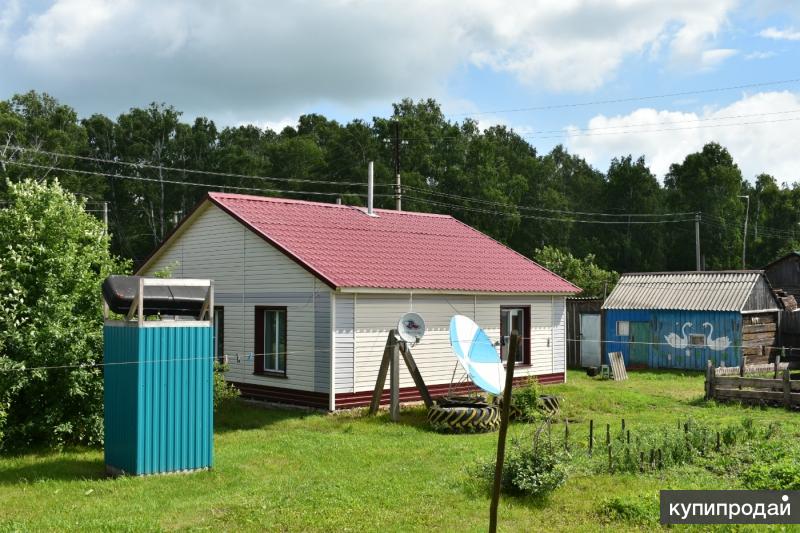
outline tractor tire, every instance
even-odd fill
[[[437,401],[428,411],[428,420],[432,427],[438,431],[450,433],[475,433],[496,431],[499,427],[500,421],[500,409],[495,405],[481,403],[469,405],[463,404],[452,406],[442,406]]]

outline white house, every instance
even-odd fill
[[[231,369],[225,378],[237,385],[245,396],[330,409],[345,408],[369,404],[387,336],[404,312],[415,311],[424,317],[428,331],[412,352],[432,395],[441,394],[464,377],[450,349],[448,331],[450,316],[461,313],[475,320],[494,341],[516,328],[525,335],[515,372],[519,380],[534,374],[543,384],[565,381],[565,298],[580,289],[530,260],[448,215],[378,210],[371,214],[361,207],[211,192],[147,260],[138,273],[146,276],[170,266],[174,277],[211,278],[216,287],[217,354],[226,354]],[[407,401],[420,398],[405,368],[401,369],[401,399]]]

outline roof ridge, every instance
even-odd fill
[[[354,209],[359,211],[366,212],[367,207],[348,204],[340,204],[309,200],[304,200],[288,198],[256,195],[247,195],[235,193],[229,193],[218,191],[208,192],[208,196],[213,198],[234,199],[279,203],[316,206],[320,207]],[[440,218],[454,218],[450,215],[435,213],[430,213],[411,211],[398,211],[389,209],[375,208],[375,212],[414,216],[424,216]],[[297,192],[302,194],[302,191]]]

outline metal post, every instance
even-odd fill
[[[402,210],[402,195],[400,171],[400,130],[398,121],[393,122],[394,137],[393,141],[394,149],[394,163],[396,182],[395,188],[396,208],[397,212]]]
[[[373,216],[373,208],[374,186],[374,162],[370,161],[368,164],[368,187],[367,200],[368,214]]]
[[[103,205],[103,219],[106,230],[106,233],[108,233],[108,202],[104,200]]]
[[[489,529],[490,533],[496,533],[497,529],[497,512],[499,504],[506,439],[509,420],[514,367],[519,341],[518,331],[513,330],[510,337],[510,342],[508,359],[506,373],[505,387],[503,393],[503,402],[501,406],[501,420],[498,439],[496,464],[490,511],[490,520]]]
[[[700,242],[700,223],[701,217],[700,213],[696,213],[695,218],[695,236],[696,244],[695,242],[696,262],[696,270],[699,271],[701,270]]]

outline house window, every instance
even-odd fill
[[[214,354],[215,360],[221,363],[224,363],[224,307],[220,306],[214,306]]]
[[[530,362],[530,306],[523,307],[501,307],[500,312],[500,348],[501,358],[505,363],[509,352],[511,331],[516,330],[521,339],[521,345],[518,349],[516,354],[515,363],[528,365]]]
[[[254,372],[258,374],[275,374],[286,375],[287,345],[287,311],[285,307],[256,307],[255,349],[256,353],[254,358],[255,364]]]
[[[705,336],[701,334],[691,334],[689,337],[689,344],[693,347],[701,347],[705,346],[706,342]]]
[[[616,336],[629,336],[630,332],[630,325],[629,321],[616,321]]]

